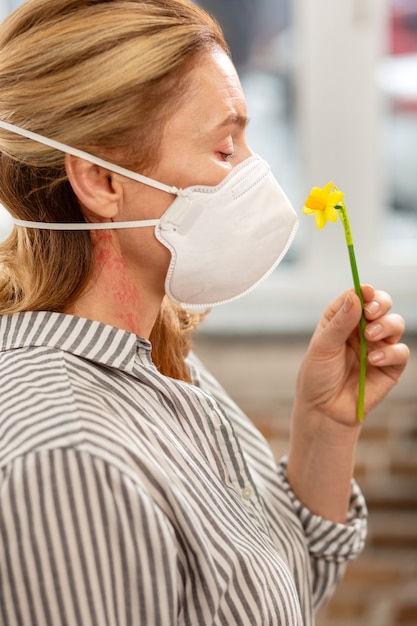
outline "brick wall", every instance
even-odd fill
[[[317,626],[417,626],[417,349],[417,336],[408,339],[412,354],[411,360],[402,380],[380,407],[368,416],[362,433],[357,452],[356,477],[366,497],[369,510],[369,534],[366,548],[360,558],[350,565],[343,581],[330,602],[317,616]],[[287,450],[289,419],[296,374],[307,345],[307,339],[303,337],[223,337],[199,334],[195,342],[196,352],[268,439],[277,458]]]

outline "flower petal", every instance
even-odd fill
[[[326,219],[332,222],[336,222],[338,219],[338,211],[333,206],[329,206],[326,208],[325,215]]]
[[[327,195],[329,195],[331,191],[334,186],[334,183],[332,182],[328,182],[322,189],[322,191]]]
[[[337,190],[335,190],[329,195],[328,204],[332,204],[330,205],[335,206],[340,202],[342,201],[344,197],[344,193]]]
[[[327,222],[326,215],[324,211],[317,211],[316,214],[316,224],[319,229],[323,229]]]

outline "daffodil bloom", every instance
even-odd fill
[[[326,225],[327,221],[336,222],[338,218],[338,213],[335,207],[344,199],[344,193],[339,191],[331,181],[325,187],[321,188],[317,187],[313,187],[306,201],[302,212],[309,215],[315,215],[317,228],[321,229]]]
[[[367,354],[364,333],[366,322],[363,309],[364,305],[363,299],[354,250],[349,220],[344,200],[344,193],[340,191],[331,181],[322,188],[313,187],[307,199],[303,208],[303,213],[310,215],[315,215],[317,228],[321,229],[326,225],[327,221],[337,222],[339,212],[344,229],[346,242],[348,249],[349,257],[355,290],[362,304],[362,313],[359,330],[360,338],[360,364],[358,398],[357,413],[359,421],[362,421],[364,416],[364,400],[366,369],[366,362]]]

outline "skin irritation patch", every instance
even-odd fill
[[[109,299],[117,304],[119,310],[117,317],[125,328],[134,333],[137,326],[137,322],[132,311],[137,310],[139,298],[139,292],[134,283],[129,275],[129,270],[127,261],[121,257],[114,244],[112,233],[102,232],[95,233],[95,250],[96,266],[99,274],[104,271],[106,276],[104,283]]]

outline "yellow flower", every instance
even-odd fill
[[[346,244],[347,244],[355,291],[361,301],[362,309],[359,332],[360,338],[360,362],[358,394],[357,414],[359,421],[363,421],[364,413],[367,348],[364,332],[366,321],[364,313],[364,303],[361,288],[361,283],[359,278],[349,220],[347,210],[343,199],[345,195],[330,181],[324,188],[313,187],[307,199],[303,208],[303,213],[316,216],[316,224],[319,229],[322,229],[328,221],[336,222],[338,218],[338,212],[340,212],[341,221],[344,228]]]
[[[319,229],[321,229],[326,225],[327,221],[336,222],[338,218],[338,212],[335,207],[341,202],[344,196],[344,193],[339,191],[337,187],[331,182],[330,182],[322,188],[313,187],[306,201],[303,209],[303,213],[316,216],[316,224]]]

